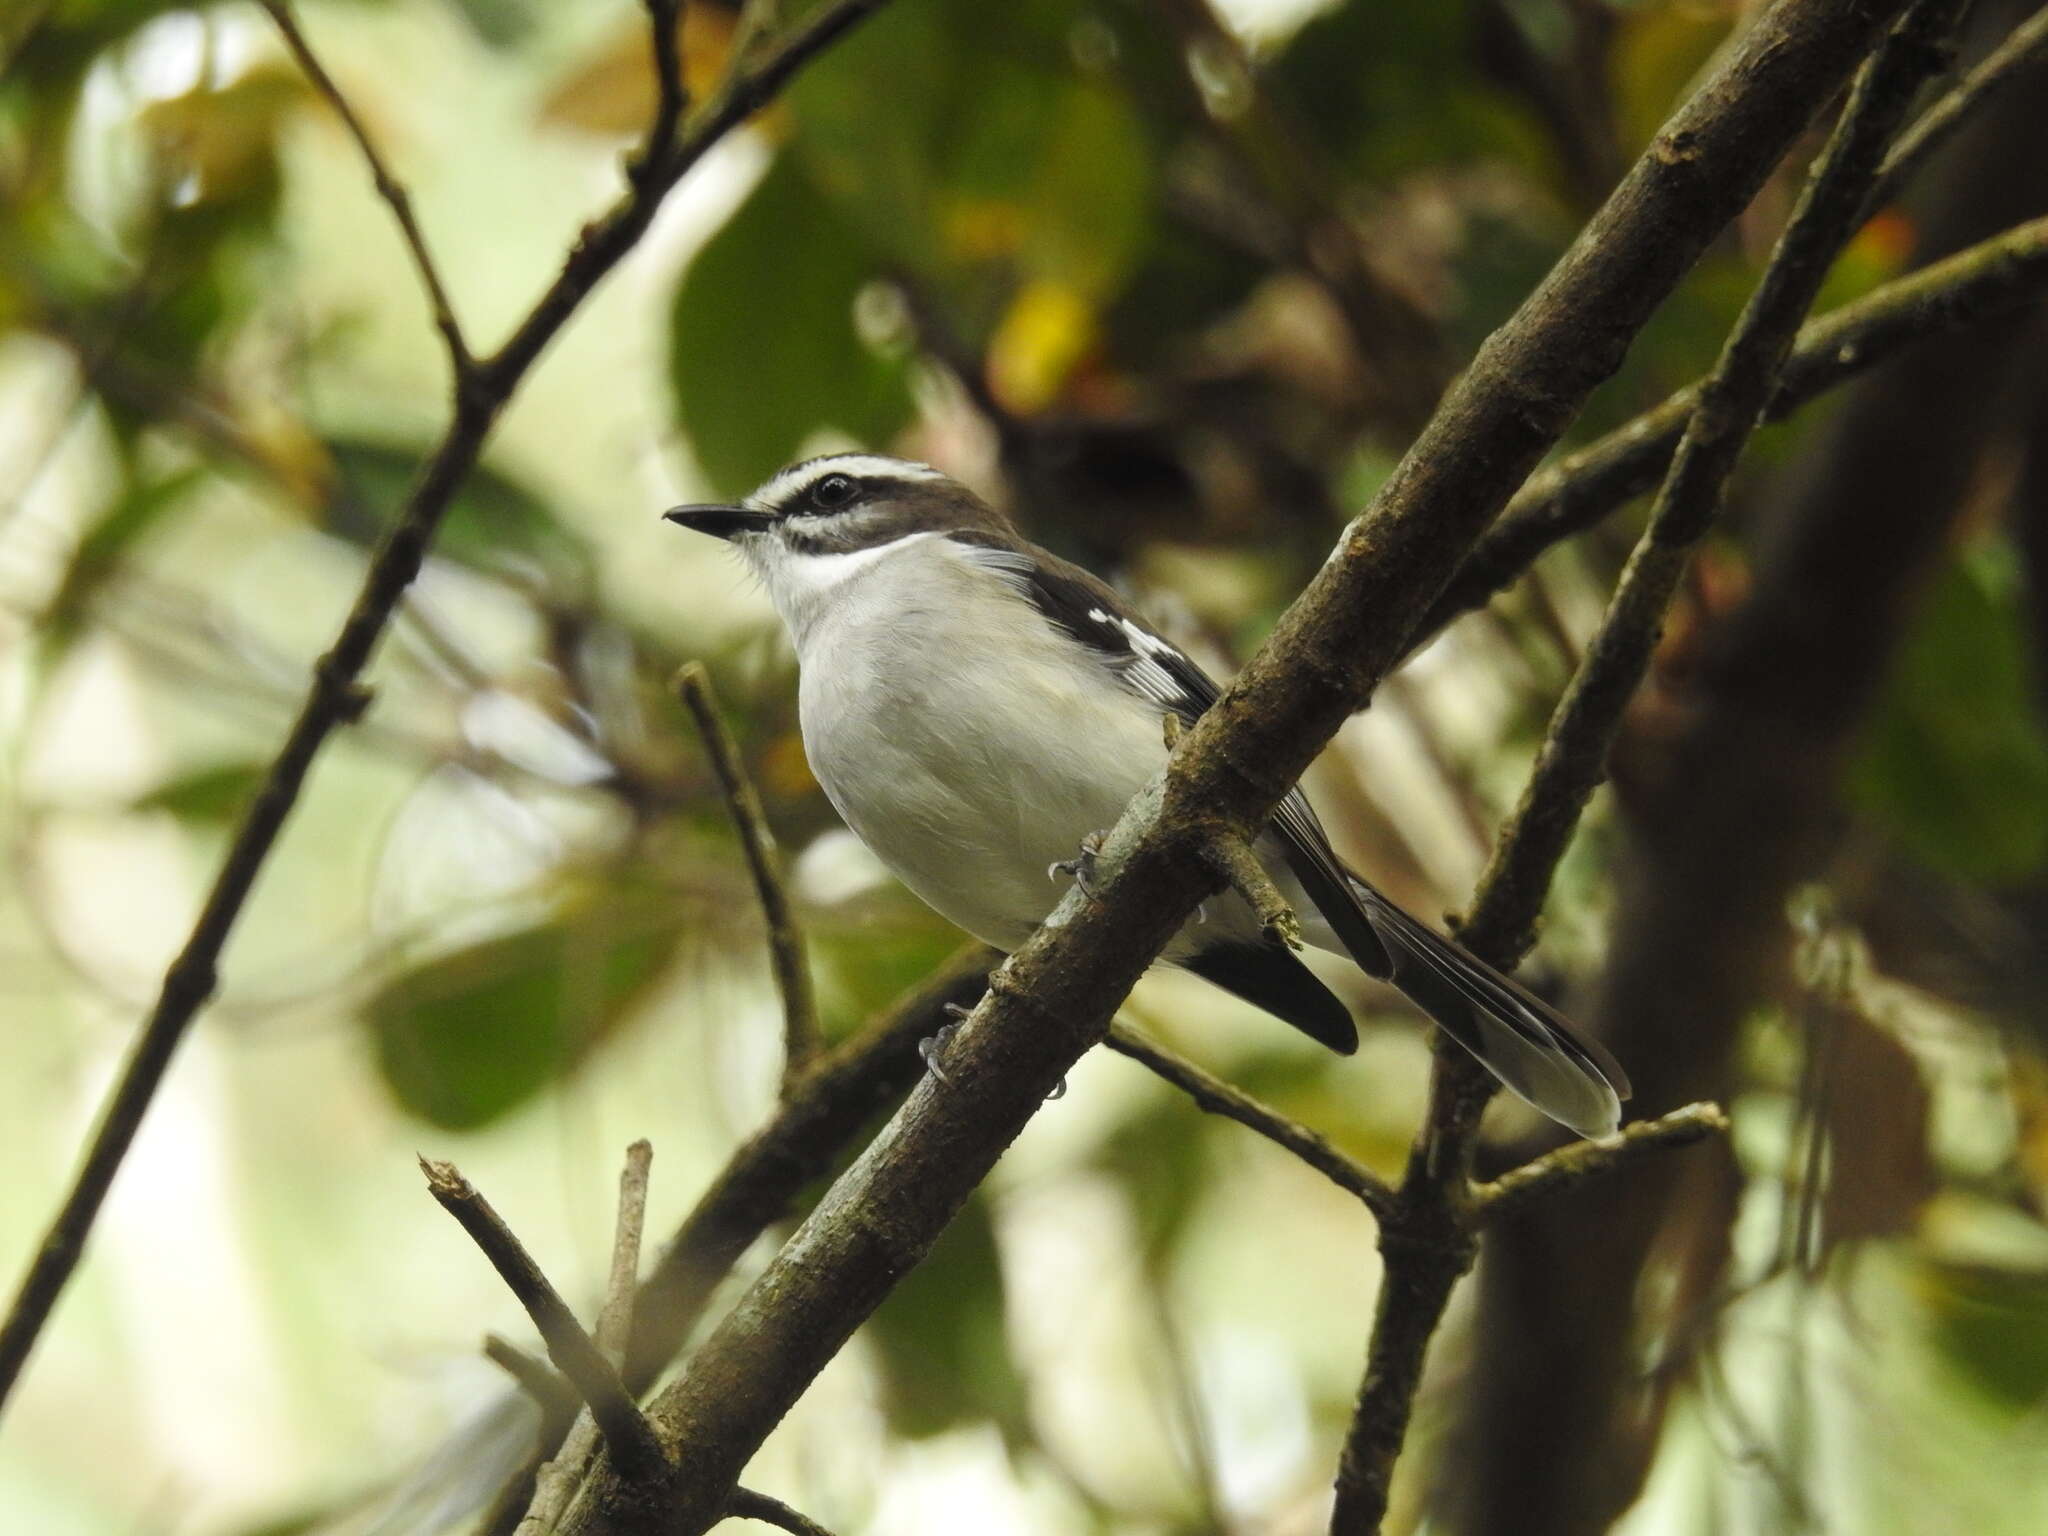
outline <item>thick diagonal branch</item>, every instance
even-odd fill
[[[809,1382],[932,1242],[1055,1084],[1106,1028],[1110,1012],[1215,882],[1202,845],[1207,825],[1257,826],[1397,657],[1407,632],[1486,523],[1620,359],[1630,339],[1718,231],[1739,211],[1897,7],[1851,0],[1783,0],[1757,18],[1694,99],[1681,108],[1556,269],[1483,349],[1399,468],[1256,657],[1175,751],[1164,776],[1136,799],[1106,842],[1094,902],[1071,890],[1038,934],[991,977],[991,993],[948,1050],[949,1086],[923,1083],[652,1407],[677,1449],[681,1468],[664,1530],[698,1532],[719,1516],[742,1467]],[[579,1531],[636,1529],[631,1516],[598,1492]]]
[[[1784,356],[1838,251],[1860,221],[1886,147],[1927,75],[1936,67],[1960,0],[1919,0],[1863,72],[1753,295],[1703,387],[1641,541],[1546,735],[1535,769],[1483,875],[1461,936],[1483,959],[1510,967],[1526,948],[1557,863],[1604,769],[1606,754],[1626,703],[1641,680],[1680,574],[1719,510],[1726,483],[1772,392]],[[1412,1163],[1395,1213],[1381,1227],[1386,1268],[1361,1391],[1338,1476],[1332,1536],[1367,1536],[1381,1527],[1390,1491],[1389,1426],[1405,1427],[1425,1347],[1475,1250],[1480,1204],[1465,1182],[1477,1125],[1470,1103],[1482,1104],[1493,1090],[1472,1063],[1440,1050],[1423,1157]]]
[[[1791,342],[1842,247],[1864,217],[1886,149],[1922,84],[1939,64],[1963,0],[1919,0],[1864,70],[1752,294],[1705,382],[1639,541],[1575,676],[1555,712],[1520,801],[1498,841],[1460,936],[1494,964],[1512,965],[1533,940],[1535,924],[1559,861],[1595,788],[1605,779],[1607,754],[1625,708],[1646,672],[1670,602],[1695,549],[1717,518],[1729,480],[1769,402]]]

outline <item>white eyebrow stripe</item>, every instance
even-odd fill
[[[940,471],[920,462],[881,455],[852,452],[812,459],[789,467],[774,476],[746,499],[748,505],[764,510],[779,508],[790,504],[826,475],[840,473],[856,477],[937,480],[948,478]]]

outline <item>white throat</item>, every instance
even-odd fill
[[[868,584],[865,579],[883,562],[938,536],[931,532],[918,532],[882,544],[844,552],[808,553],[793,551],[772,535],[758,535],[734,542],[760,578],[800,654],[827,611],[856,600],[856,589]]]

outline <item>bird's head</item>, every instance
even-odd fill
[[[879,550],[915,535],[1009,530],[1006,520],[965,486],[924,463],[867,453],[839,453],[806,460],[783,469],[739,502],[677,506],[663,515],[679,526],[727,540],[765,574],[794,557],[835,557]]]

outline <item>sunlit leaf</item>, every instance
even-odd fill
[[[361,1010],[375,1042],[379,1067],[396,1100],[409,1112],[446,1129],[472,1129],[500,1117],[570,1070],[627,1014],[644,990],[660,975],[681,935],[677,912],[648,893],[583,893],[545,922],[463,947],[399,974],[381,988]]]
[[[1946,872],[1977,880],[2012,879],[2035,871],[2048,854],[2048,737],[2040,722],[2009,554],[2002,545],[1986,545],[1955,563],[1931,592],[1905,638],[1848,780],[1855,806],[1899,837],[1913,852]]]
[[[885,1408],[895,1429],[912,1438],[929,1437],[966,1422],[991,1421],[1011,1439],[1020,1437],[1025,1426],[1026,1392],[1007,1343],[1005,1285],[987,1199],[977,1195],[961,1210],[926,1259],[902,1279],[874,1314],[867,1331],[881,1359]]]
[[[742,206],[702,251],[685,276],[674,309],[671,363],[679,415],[705,473],[723,492],[744,492],[789,459],[811,435],[829,427],[864,442],[883,443],[908,419],[911,407],[904,360],[880,355],[856,332],[855,303],[861,289],[879,275],[879,264],[816,191],[798,163],[782,155]]]

